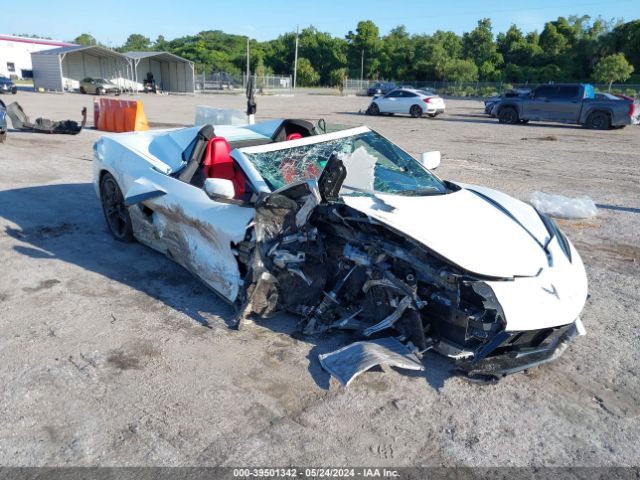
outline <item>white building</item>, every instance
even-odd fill
[[[0,75],[16,78],[32,78],[32,64],[31,53],[61,47],[74,46],[74,44],[64,42],[35,38],[22,37],[10,35],[0,35]]]

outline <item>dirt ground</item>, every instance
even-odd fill
[[[302,338],[294,334],[297,319],[286,316],[253,324],[238,332],[228,327],[233,310],[168,259],[143,246],[118,244],[109,235],[91,181],[92,144],[101,133],[88,129],[77,136],[51,136],[10,131],[6,144],[0,145],[0,385],[0,465],[165,465],[281,466],[285,465],[446,466],[565,466],[638,465],[640,427],[640,126],[600,133],[562,125],[505,126],[483,116],[480,101],[447,99],[447,114],[436,119],[361,116],[356,113],[368,105],[367,98],[301,95],[258,97],[258,119],[302,117],[352,125],[367,124],[414,154],[435,149],[443,153],[440,177],[494,187],[526,201],[533,191],[591,196],[600,207],[594,220],[559,222],[584,257],[592,293],[582,315],[589,335],[575,340],[565,355],[553,364],[509,377],[495,385],[479,386],[455,376],[450,363],[433,353],[425,357],[426,374],[374,371],[361,376],[345,391],[320,368],[316,355],[340,346],[341,337]],[[229,95],[140,97],[153,126],[192,123],[197,104],[244,109],[245,97]],[[81,106],[91,107],[91,96],[19,93],[2,100],[19,101],[31,118],[78,119]],[[469,241],[483,232],[468,231]]]

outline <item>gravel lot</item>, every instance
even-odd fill
[[[302,339],[294,334],[296,319],[286,316],[253,324],[238,332],[227,327],[233,311],[179,266],[144,246],[119,244],[110,237],[91,183],[92,145],[100,133],[89,129],[74,137],[10,132],[6,143],[0,146],[0,320],[3,328],[0,337],[0,465],[198,465],[255,466],[310,465],[437,466],[638,465],[640,430],[640,127],[598,133],[560,125],[505,126],[483,116],[480,101],[447,100],[448,113],[437,119],[359,116],[368,104],[367,98],[301,95],[258,97],[258,118],[299,117],[354,125],[366,123],[413,153],[441,149],[444,159],[437,173],[444,178],[490,186],[526,200],[534,190],[571,195],[589,195],[602,207],[594,220],[560,222],[585,260],[592,295],[582,315],[589,335],[575,340],[563,358],[551,364],[488,386],[473,385],[453,374],[450,363],[435,354],[425,356],[426,374],[400,374],[392,370],[366,373],[345,391],[320,368],[316,355],[339,346],[340,337]],[[204,96],[140,96],[152,126],[189,125],[198,104],[244,109],[244,96],[208,95]],[[31,118],[78,119],[81,106],[91,107],[91,96],[20,93],[2,100],[20,102]]]

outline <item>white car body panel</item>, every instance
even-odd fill
[[[576,249],[571,244],[572,261],[570,262],[560,247],[556,237],[548,244],[553,257],[553,266],[544,268],[540,274],[535,277],[527,278],[518,278],[514,281],[490,281],[486,282],[493,290],[504,311],[507,324],[506,331],[520,331],[549,328],[573,322],[579,316],[588,293],[587,279],[582,261]]]
[[[344,195],[343,200],[350,206],[410,237],[467,271],[480,275],[499,278],[511,278],[517,276],[534,276],[547,265],[546,255],[540,246],[529,234],[506,215],[476,195],[466,190],[462,190],[444,195],[406,197],[402,196],[377,194],[378,198],[394,210],[381,209],[376,198]]]
[[[146,192],[159,190],[167,193],[143,201],[144,205],[154,211],[150,216],[145,215],[138,204],[129,206],[135,236],[138,241],[167,255],[198,277],[208,286],[230,302],[235,301],[239,292],[241,277],[231,244],[243,240],[247,226],[253,218],[253,209],[214,201],[202,190],[163,173],[172,170],[178,163],[175,159],[183,160],[178,145],[189,145],[184,140],[187,136],[185,130],[191,130],[192,140],[199,128],[189,128],[182,131],[154,131],[152,135],[130,134],[106,135],[97,143],[94,160],[94,185],[99,196],[99,180],[101,171],[107,171],[114,176],[126,199],[131,199]]]

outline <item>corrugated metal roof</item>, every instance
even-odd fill
[[[114,57],[126,60],[126,57],[120,53],[98,45],[92,46],[84,46],[80,45],[78,46],[69,46],[34,52],[30,55],[60,55],[74,52],[83,51],[99,57]]]
[[[181,57],[168,52],[160,51],[132,51],[130,52],[126,52],[124,55],[135,60],[152,57],[164,61],[171,62],[194,63]]]

